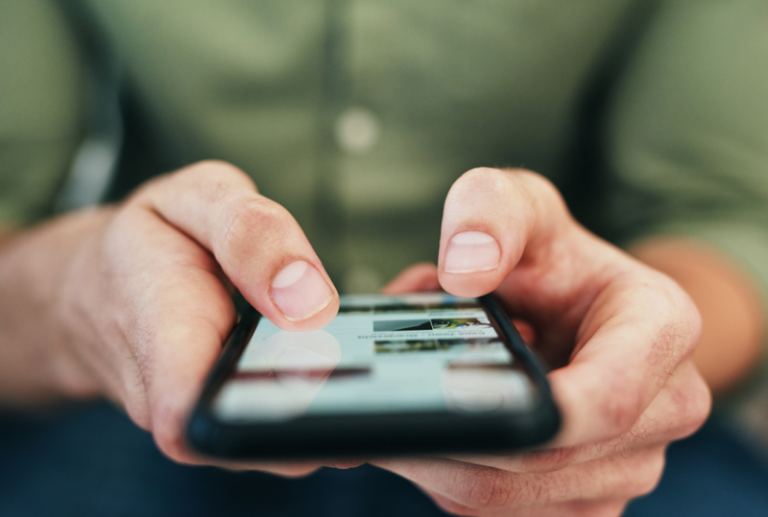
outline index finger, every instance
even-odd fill
[[[301,331],[317,329],[330,322],[338,310],[338,294],[317,256],[294,218],[280,205],[258,194],[250,178],[234,166],[221,162],[202,162],[155,181],[137,195],[137,201],[156,212],[165,220],[190,236],[212,253],[226,275],[254,307],[276,325],[284,330]]]

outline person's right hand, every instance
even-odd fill
[[[506,310],[529,326],[532,346],[553,370],[547,375],[562,417],[562,426],[555,440],[535,451],[459,456],[384,459],[373,462],[416,483],[446,511],[461,515],[486,516],[619,516],[629,500],[651,491],[661,477],[666,445],[693,433],[708,416],[711,400],[709,390],[691,358],[701,332],[701,319],[695,304],[678,284],[586,230],[573,219],[558,191],[548,180],[530,171],[481,168],[467,172],[454,183],[446,199],[438,266],[420,264],[404,272],[385,289],[391,294],[441,288],[454,295],[472,297],[494,292]]]
[[[149,182],[105,218],[69,259],[57,293],[58,324],[66,330],[62,343],[72,364],[78,391],[93,391],[117,401],[140,427],[151,431],[160,449],[173,460],[185,463],[211,463],[194,456],[183,443],[184,421],[234,322],[236,314],[229,294],[233,284],[261,314],[283,329],[294,331],[316,330],[331,321],[338,309],[338,293],[296,221],[283,207],[259,194],[248,176],[230,164],[205,161]],[[259,465],[261,469],[283,474],[303,474],[315,468],[310,465]]]

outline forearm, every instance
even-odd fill
[[[104,225],[109,216],[108,210],[94,210],[60,218],[50,223],[28,230],[0,235],[0,405],[25,406],[51,402],[65,398],[89,396],[95,394],[95,388],[71,352],[71,341],[77,338],[68,331],[62,306],[70,292],[62,290],[68,270],[75,256],[98,229]]]
[[[675,279],[688,293],[696,304],[701,314],[703,323],[701,339],[694,355],[694,361],[715,395],[723,393],[743,379],[760,359],[766,330],[765,313],[763,302],[756,288],[745,272],[712,249],[705,246],[681,239],[658,238],[646,241],[635,246],[631,251],[638,258]]]

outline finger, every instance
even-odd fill
[[[439,266],[440,282],[447,291],[460,295],[477,295],[496,289],[510,308],[533,307],[536,313],[523,315],[537,317],[537,347],[551,359],[572,351],[568,365],[550,374],[554,394],[562,411],[564,425],[557,446],[570,446],[617,437],[636,421],[681,361],[689,356],[699,337],[700,319],[693,303],[674,282],[587,233],[573,221],[555,188],[536,174],[478,168],[465,174],[455,183],[446,199]],[[550,321],[539,319],[544,313]]]
[[[438,265],[440,282],[446,291],[459,296],[477,296],[486,294],[496,289],[523,257],[524,253],[532,260],[541,260],[544,255],[536,256],[541,249],[558,239],[562,240],[572,224],[572,220],[556,190],[540,176],[526,172],[481,168],[469,171],[456,181],[450,190],[445,203]]]
[[[235,311],[228,292],[218,277],[218,267],[212,257],[190,238],[168,225],[151,212],[144,210],[124,210],[117,215],[105,240],[111,266],[118,274],[111,290],[119,296],[115,329],[107,329],[120,344],[111,362],[126,366],[112,381],[114,390],[135,422],[153,433],[162,449],[172,451],[181,446],[183,421],[199,392],[203,381],[218,355],[235,318]],[[125,346],[132,357],[126,358]]]
[[[171,224],[190,236],[213,254],[227,276],[251,304],[272,322],[285,330],[300,331],[316,329],[329,323],[338,310],[338,295],[317,256],[293,217],[281,206],[258,194],[250,178],[237,168],[221,162],[205,162],[188,167],[151,183],[135,196],[134,202],[154,211]]]
[[[118,255],[131,256],[131,264],[124,270],[134,280],[128,288],[127,295],[140,312],[124,325],[136,366],[124,379],[118,391],[127,411],[135,422],[151,432],[160,450],[172,460],[187,464],[210,465],[239,470],[260,470],[287,477],[305,476],[321,467],[319,462],[248,463],[223,461],[200,456],[189,448],[184,433],[188,413],[198,396],[205,378],[220,352],[235,316],[229,294],[217,275],[218,269],[211,257],[200,249],[196,242],[174,230],[149,213],[135,211],[119,222],[126,231],[120,231],[121,245],[140,250],[138,254],[117,251]],[[140,275],[151,270],[151,275]]]
[[[441,495],[465,507],[476,509],[502,508],[507,510],[580,501],[624,500],[648,493],[653,490],[660,479],[664,464],[664,447],[660,446],[622,456],[604,458],[551,473],[515,474],[492,468],[478,466],[449,460],[425,459],[380,461],[374,464],[401,475],[427,490]]]
[[[183,430],[187,415],[199,393],[203,381],[221,350],[221,346],[233,323],[235,315],[227,283],[222,281],[221,268],[190,234],[167,224],[168,219],[157,217],[157,208],[149,203],[147,191],[158,187],[157,183],[137,196],[115,215],[99,250],[106,254],[103,264],[120,274],[109,276],[115,285],[98,287],[118,295],[117,320],[107,330],[122,346],[116,347],[103,346],[97,355],[113,366],[99,369],[107,374],[104,383],[113,397],[120,401],[135,422],[152,433],[160,449],[170,458],[183,463],[218,465],[227,468],[251,468],[293,477],[307,474],[319,468],[319,463],[237,464],[199,457],[186,446]],[[92,364],[99,362],[99,358],[89,358]],[[131,356],[126,359],[125,344]]]
[[[553,446],[571,446],[614,438],[628,430],[640,417],[681,363],[689,357],[698,341],[701,325],[698,313],[690,298],[671,280],[657,272],[638,270],[616,278],[600,292],[586,316],[577,336],[572,359],[568,365],[549,374],[553,394],[560,407],[564,423],[563,429]],[[697,393],[708,397],[706,386],[698,384]]]
[[[398,294],[414,292],[437,291],[441,289],[437,273],[437,269],[435,265],[430,263],[420,263],[409,267],[403,271],[394,279],[381,290],[385,294]]]
[[[609,456],[622,455],[687,437],[696,431],[704,422],[711,406],[711,397],[702,378],[689,359],[673,374],[665,387],[631,428],[620,436],[607,442],[592,443],[571,447],[562,447],[536,452],[512,455],[506,454],[490,455],[456,456],[451,458],[456,460],[518,473],[551,472],[582,463]]]

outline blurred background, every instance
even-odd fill
[[[763,1],[503,0],[259,0],[92,0],[3,0],[0,4],[0,224],[26,227],[71,210],[119,201],[150,178],[207,158],[229,161],[253,176],[261,194],[284,205],[298,221],[341,292],[375,292],[410,263],[436,261],[443,201],[452,183],[465,171],[476,166],[523,167],[546,175],[561,191],[577,219],[595,233],[625,248],[654,235],[681,235],[717,249],[745,271],[759,296],[768,292],[768,9]],[[442,515],[426,496],[402,479],[368,466],[348,472],[327,470],[295,482],[265,475],[178,466],[159,455],[150,438],[110,404],[96,402],[21,415],[7,411],[0,424],[0,515],[247,515],[368,515]],[[768,373],[760,360],[737,385],[717,395],[715,414],[697,435],[669,447],[667,471],[655,492],[631,504],[626,515],[768,515]]]

